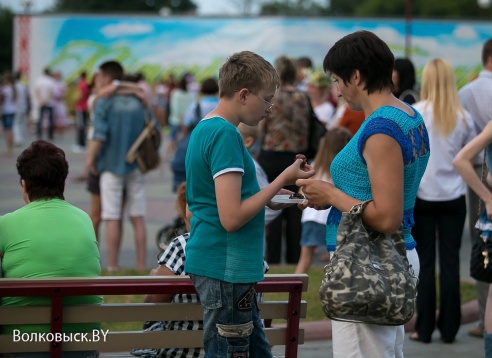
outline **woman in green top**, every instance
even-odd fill
[[[100,258],[93,226],[88,214],[65,201],[63,193],[68,172],[68,165],[63,150],[48,142],[39,140],[34,142],[18,156],[16,165],[19,174],[23,198],[27,205],[13,212],[0,217],[0,255],[3,274],[3,278],[41,278],[64,277],[95,277],[100,275]],[[1,306],[30,306],[49,305],[51,300],[47,297],[2,297]],[[50,332],[50,325],[27,325],[3,326],[2,331],[7,334],[40,333]],[[68,305],[93,304],[102,304],[102,296],[65,297],[64,303]],[[63,332],[89,332],[100,329],[100,323],[87,323],[85,324],[64,324]],[[87,351],[85,352],[64,352],[63,357],[97,357],[97,352]],[[33,353],[15,354],[15,357],[33,357]],[[35,357],[48,357],[49,353],[38,353]]]

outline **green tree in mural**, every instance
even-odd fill
[[[6,70],[12,70],[12,61],[13,27],[13,14],[10,10],[6,9],[0,7],[0,43],[2,43],[2,46],[0,46],[0,72],[4,72]]]
[[[161,9],[165,8],[169,9],[170,14],[194,14],[197,8],[196,4],[191,0],[102,0],[57,0],[57,1],[53,9],[54,12],[75,12],[98,13],[129,13],[133,12],[144,13],[158,13]]]

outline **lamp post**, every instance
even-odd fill
[[[484,9],[488,9],[491,6],[492,2],[491,0],[477,0],[477,2],[478,6]]]
[[[30,0],[22,0],[22,2],[21,3],[24,9],[23,12],[25,14],[29,14],[32,6],[32,1]]]
[[[477,0],[477,5],[479,6],[480,10],[480,14],[482,18],[486,18],[488,13],[487,11],[490,7],[492,3],[492,1],[490,0]]]

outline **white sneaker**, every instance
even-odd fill
[[[84,153],[86,152],[86,148],[76,144],[73,144],[71,149],[73,153]]]

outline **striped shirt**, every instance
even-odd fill
[[[189,238],[188,232],[173,239],[158,259],[158,264],[166,267],[176,275],[181,276],[185,275],[184,269],[186,260],[185,253],[185,248]],[[197,358],[206,356],[204,350],[199,348],[162,348],[160,349],[135,349],[130,353],[136,356],[147,357],[166,357],[189,358]],[[192,330],[203,330],[203,320],[197,321],[159,321],[154,323],[144,331],[154,331],[173,330],[177,331]],[[173,296],[172,303],[192,303],[199,302],[197,294],[178,294]],[[267,272],[269,268],[265,260],[263,262],[264,267],[264,272]],[[263,299],[263,294],[257,293],[257,300],[260,301]]]

